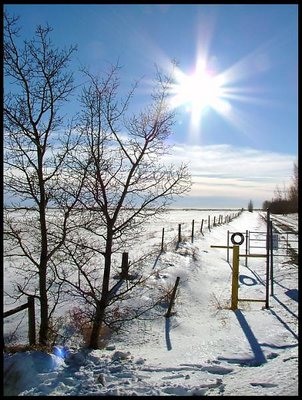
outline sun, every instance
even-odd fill
[[[216,98],[219,97],[219,86],[215,80],[210,74],[202,70],[198,71],[191,75],[186,75],[182,77],[177,86],[177,91],[176,96],[178,99],[179,103],[187,103],[191,105],[193,109],[202,109],[214,103]]]
[[[196,127],[200,122],[202,117],[209,108],[218,110],[225,106],[223,98],[224,95],[223,82],[220,75],[215,75],[203,66],[197,66],[194,72],[190,74],[184,74],[178,67],[175,71],[175,82],[172,86],[171,95],[171,105],[175,108],[182,106],[184,106],[187,111],[191,113],[192,123]]]

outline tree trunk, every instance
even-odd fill
[[[110,273],[111,267],[112,246],[113,236],[112,229],[110,225],[107,229],[106,249],[105,254],[105,262],[103,279],[101,300],[98,302],[94,318],[92,330],[88,347],[94,349],[98,349],[99,336],[103,321],[104,321],[105,312],[108,302]]]
[[[49,322],[48,319],[48,303],[46,287],[46,266],[40,267],[39,289],[40,293],[40,322],[39,339],[39,343],[42,345],[47,345],[48,335]]]
[[[41,244],[39,274],[40,315],[40,320],[39,343],[43,345],[47,345],[49,324],[48,311],[47,283],[47,275],[48,253],[48,239],[47,232],[46,211],[47,203],[45,189],[45,183],[43,177],[43,152],[39,147],[37,152],[38,158],[38,173],[39,183],[40,197],[39,212],[40,222]]]
[[[45,211],[45,207],[41,205],[40,210],[40,218],[41,240],[41,252],[40,256],[39,277],[39,284],[40,306],[40,321],[39,342],[41,345],[47,345],[49,324],[48,309],[47,284],[47,255],[48,251],[47,234],[46,218]]]
[[[101,329],[105,314],[106,305],[107,301],[106,300],[102,294],[102,298],[100,302],[98,302],[96,310],[91,333],[90,340],[88,347],[92,349],[98,349],[99,343],[99,337]]]

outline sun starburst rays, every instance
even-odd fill
[[[221,116],[227,123],[232,125],[236,130],[248,136],[252,135],[251,129],[254,125],[248,112],[241,107],[245,103],[257,105],[268,106],[267,102],[263,97],[259,97],[259,92],[263,93],[263,89],[252,87],[246,87],[236,84],[235,78],[224,71],[217,74],[207,67],[207,60],[202,56],[197,59],[195,70],[188,74],[184,73],[179,67],[175,67],[174,79],[174,83],[171,87],[170,94],[170,104],[172,108],[177,108],[190,114],[190,119],[189,136],[194,141],[200,141],[202,134],[204,124],[209,120],[209,111],[213,110]]]
[[[231,106],[227,99],[227,88],[224,87],[224,82],[221,75],[215,75],[207,70],[205,60],[198,60],[195,71],[191,74],[186,74],[178,68],[175,69],[175,82],[171,87],[171,95],[170,100],[172,108],[184,107],[187,112],[190,112],[191,116],[191,133],[193,132],[200,131],[203,117],[207,112],[211,108],[222,114],[229,112]]]

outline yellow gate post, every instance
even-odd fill
[[[238,282],[239,276],[239,251],[240,247],[239,245],[229,246],[223,246],[211,245],[212,248],[222,248],[233,249],[232,271],[232,283],[231,304],[231,309],[234,310],[238,309],[238,290],[239,286]]]
[[[263,302],[267,300],[258,299],[254,299],[238,298],[239,282],[239,257],[267,257],[266,255],[262,254],[239,254],[240,245],[228,246],[222,246],[212,245],[209,247],[214,248],[222,248],[233,249],[232,273],[232,283],[231,306],[231,310],[237,310],[238,308],[238,301]]]
[[[232,288],[231,305],[231,309],[233,310],[237,310],[238,306],[238,288],[239,268],[239,245],[234,245],[233,248],[233,260],[232,281]]]

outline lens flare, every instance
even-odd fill
[[[53,350],[53,353],[57,356],[64,359],[66,354],[66,350],[62,347],[58,346],[55,346]]]

